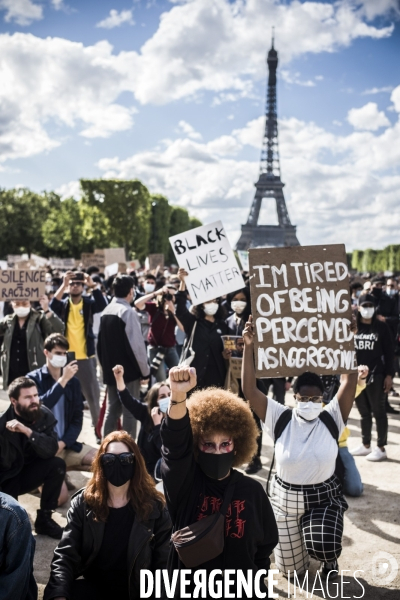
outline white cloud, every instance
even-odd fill
[[[392,27],[375,27],[365,22],[367,8],[348,0],[339,0],[333,4],[318,2],[279,2],[272,0],[183,0],[161,15],[158,29],[139,51],[125,51],[115,54],[111,45],[105,41],[89,46],[59,38],[39,38],[29,34],[0,35],[0,103],[4,108],[0,120],[0,161],[41,152],[57,145],[59,140],[50,138],[49,125],[77,128],[86,137],[106,137],[117,131],[132,128],[134,108],[120,104],[119,97],[124,92],[130,92],[141,103],[163,104],[182,98],[200,98],[203,91],[210,90],[215,94],[214,103],[233,101],[246,96],[252,98],[254,81],[265,76],[266,33],[274,22],[280,37],[276,40],[280,63],[288,63],[292,58],[312,52],[332,52],[359,37],[383,38],[391,35]],[[29,0],[0,0],[0,6],[7,11],[6,19],[33,19],[42,17],[42,7]],[[111,13],[119,18],[131,10]],[[62,6],[60,0],[52,0],[54,8]]]
[[[110,29],[121,26],[123,24],[134,25],[133,15],[132,10],[123,10],[120,12],[114,9],[111,9],[109,15],[109,16],[104,19],[96,24],[96,27]]]
[[[300,77],[300,73],[298,73],[298,72],[294,74],[290,73],[290,71],[283,69],[280,71],[280,75],[282,78],[286,83],[298,85],[308,87],[313,87],[316,85],[314,81],[310,80],[301,80]]]
[[[55,190],[56,193],[62,197],[60,198],[64,200],[64,199],[72,197],[78,200],[81,196],[81,189],[79,181],[71,181],[67,183],[62,185]]]
[[[280,148],[286,199],[292,222],[297,225],[300,242],[309,244],[346,242],[349,249],[384,245],[397,241],[400,224],[400,214],[398,210],[398,191],[400,184],[400,120],[380,134],[371,131],[353,132],[349,136],[329,132],[311,122],[307,123],[294,118],[279,121]],[[228,136],[222,136],[207,143],[199,143],[184,136],[172,141],[165,141],[155,148],[124,159],[104,158],[98,164],[104,177],[141,178],[153,192],[163,192],[172,202],[185,206],[206,223],[222,217],[233,245],[240,235],[240,224],[246,221],[254,193],[253,183],[257,180],[259,163],[241,158],[245,145],[260,149],[265,119],[260,117],[235,130]],[[400,114],[400,86],[392,93],[392,100]],[[272,223],[275,209],[272,203],[266,203]]]
[[[179,130],[190,138],[192,139],[196,139],[200,140],[202,139],[202,135],[198,132],[196,132],[194,128],[188,123],[183,120],[181,120],[178,125]]]
[[[356,129],[360,129],[372,131],[375,131],[381,127],[385,127],[390,125],[390,122],[383,111],[379,111],[376,103],[370,102],[360,108],[354,108],[348,111],[347,121]]]
[[[280,63],[285,64],[293,58],[307,53],[332,52],[360,37],[369,37],[377,39],[391,35],[394,26],[379,28],[366,23],[366,9],[346,0],[340,0],[332,4],[321,2],[303,2],[279,3],[274,0],[238,0],[230,2],[226,0],[185,0],[161,15],[159,29],[142,47],[135,79],[136,97],[143,104],[151,102],[160,104],[192,95],[204,90],[210,90],[216,93],[251,94],[253,80],[265,77],[265,55],[267,47],[266,33],[274,23],[279,34],[276,40]]]
[[[374,87],[370,89],[364,90],[361,95],[373,95],[381,93],[389,93],[393,91],[394,87],[392,86],[387,86],[383,87]]]
[[[118,96],[130,86],[125,74],[125,55],[113,56],[111,46],[105,41],[86,48],[82,44],[58,38],[41,39],[29,34],[17,33],[13,35],[0,35],[0,53],[2,60],[0,67],[0,79],[2,83],[0,90],[0,160],[35,154],[51,149],[58,144],[57,139],[50,139],[46,127],[50,124],[75,128],[85,137],[106,137],[117,131],[126,130],[132,127],[135,109],[117,103]]]
[[[35,3],[30,0],[0,0],[0,11],[6,10],[6,13],[3,19],[7,22],[15,21],[18,25],[25,26],[30,25],[34,20],[39,20],[43,18],[43,9],[41,5]]]

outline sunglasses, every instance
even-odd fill
[[[117,459],[118,459],[121,465],[129,465],[133,464],[135,458],[133,453],[129,452],[123,452],[125,453],[118,454],[106,453],[101,456],[101,464],[104,466],[114,465]]]
[[[296,393],[295,398],[300,402],[307,402],[312,401],[310,402],[317,403],[322,402],[323,398],[323,396],[301,396],[297,394]]]

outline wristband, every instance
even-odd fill
[[[44,310],[44,314],[47,314],[51,312],[49,309],[45,311]]]
[[[171,405],[174,405],[179,404],[185,402],[186,402],[187,398],[186,398],[183,400],[178,402],[176,401],[170,400]]]

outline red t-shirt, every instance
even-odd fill
[[[175,333],[176,321],[173,316],[166,316],[164,312],[160,311],[155,303],[145,303],[145,309],[148,313],[150,317],[150,328],[148,338],[149,343],[153,346],[172,347],[176,345]]]

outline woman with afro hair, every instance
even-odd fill
[[[255,574],[260,569],[269,569],[271,552],[278,542],[277,528],[271,505],[260,483],[240,473],[233,468],[250,461],[256,452],[258,431],[248,404],[229,391],[218,388],[211,388],[195,391],[187,402],[187,395],[196,385],[196,370],[192,367],[185,366],[171,369],[170,374],[171,397],[168,412],[161,425],[162,451],[162,464],[161,469],[167,505],[175,531],[182,529],[220,511],[225,494],[230,488],[232,496],[225,515],[224,545],[222,553],[197,565],[193,572],[198,568],[209,572],[215,569],[225,569],[241,570],[245,575],[249,569]],[[186,568],[172,543],[167,566],[171,576],[173,570]],[[261,579],[260,588],[263,592],[267,591]]]
[[[279,530],[279,543],[275,551],[275,564],[285,575],[296,571],[299,576],[306,571],[311,557],[321,562],[321,574],[332,579],[338,576],[338,559],[342,551],[343,515],[348,506],[343,494],[342,486],[335,472],[338,453],[338,440],[343,431],[355,397],[358,372],[341,376],[341,384],[337,393],[324,410],[322,405],[324,386],[320,377],[316,373],[306,372],[298,377],[293,386],[297,406],[292,410],[266,396],[257,388],[254,361],[254,331],[251,315],[243,333],[245,345],[242,369],[242,383],[245,396],[263,423],[263,427],[274,442],[277,473],[272,481],[271,500]]]

